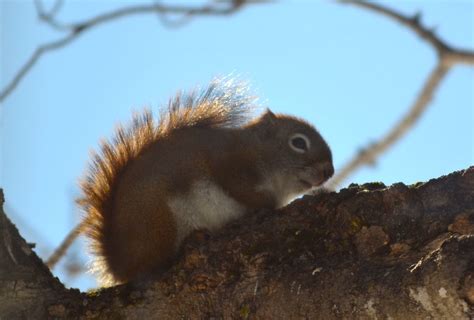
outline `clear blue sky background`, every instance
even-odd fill
[[[132,111],[147,106],[157,108],[178,90],[205,84],[215,76],[235,73],[250,81],[255,92],[261,96],[263,104],[275,111],[295,114],[315,124],[332,147],[336,169],[347,161],[360,149],[381,136],[405,113],[437,60],[433,50],[407,29],[386,18],[358,8],[324,1],[283,1],[275,4],[251,6],[233,16],[197,18],[177,30],[164,27],[156,16],[150,14],[131,17],[100,26],[66,47],[45,56],[1,106],[1,142],[0,187],[4,188],[7,212],[30,243],[35,241],[39,255],[45,258],[80,218],[72,200],[78,193],[77,181],[86,166],[90,149],[97,147],[100,137],[110,137],[116,123],[127,121]],[[458,66],[447,76],[425,116],[410,134],[380,158],[375,167],[362,169],[345,182],[382,181],[389,184],[400,181],[407,183],[422,181],[464,168],[474,163],[473,139],[474,75],[472,67]],[[0,1],[0,82],[2,89],[39,43],[60,36],[38,21],[31,1]],[[436,27],[439,34],[453,45],[474,49],[474,6],[472,1],[451,1],[393,2],[392,6],[407,14],[422,11],[424,24]],[[78,21],[113,8],[128,5],[125,1],[66,1],[58,19],[65,22]],[[55,271],[67,285],[87,288],[95,285],[91,277],[68,278],[61,266]],[[84,264],[87,260],[82,243],[70,254]]]

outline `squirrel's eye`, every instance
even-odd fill
[[[296,152],[300,153],[304,153],[308,151],[310,147],[310,142],[308,138],[304,135],[299,133],[295,133],[297,134],[292,135],[289,140],[289,146]]]

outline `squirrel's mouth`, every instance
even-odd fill
[[[309,189],[311,188],[318,187],[325,183],[325,182],[331,178],[334,173],[334,169],[331,162],[325,162],[315,168],[310,168],[313,170],[308,170],[299,176],[299,181],[301,185]]]
[[[300,178],[299,181],[303,186],[309,189],[312,188],[321,186],[324,183],[329,179],[321,175],[317,176],[319,177],[314,177],[314,179],[308,178],[303,178],[305,179]]]

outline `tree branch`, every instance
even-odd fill
[[[378,157],[392,146],[412,129],[415,123],[419,120],[426,110],[441,82],[452,66],[462,63],[474,65],[474,52],[468,50],[456,49],[442,40],[431,30],[425,27],[421,23],[421,14],[417,14],[411,18],[405,16],[393,10],[378,4],[357,0],[338,0],[344,4],[351,4],[364,8],[391,18],[412,30],[429,44],[438,53],[438,63],[425,82],[422,89],[407,113],[386,135],[377,142],[371,144],[358,153],[347,163],[342,168],[337,171],[335,176],[326,184],[328,188],[335,189],[345,180],[358,169],[362,166],[367,165],[372,165]]]
[[[201,7],[162,5],[158,3],[152,4],[135,5],[117,9],[106,13],[101,14],[86,20],[78,23],[66,24],[60,23],[54,19],[54,15],[57,11],[57,9],[52,10],[49,14],[44,13],[40,2],[35,2],[38,13],[41,20],[57,30],[67,31],[67,35],[59,39],[40,45],[25,63],[13,77],[11,81],[0,91],[0,102],[3,102],[13,91],[44,54],[63,47],[76,39],[80,35],[100,25],[130,16],[141,14],[176,14],[189,17],[202,16],[224,16],[233,14],[241,9],[246,5],[270,2],[272,0],[253,0],[239,1],[233,0],[220,3],[212,2]]]
[[[399,184],[387,187],[379,183],[373,183],[315,196],[307,196],[279,210],[255,212],[226,227],[206,240],[189,239],[185,243],[182,253],[169,270],[125,285],[83,293],[75,289],[66,290],[30,249],[4,214],[1,207],[2,194],[0,189],[0,317],[7,319],[118,319],[175,319],[179,318],[194,319],[309,319],[471,319],[474,315],[474,194],[474,166],[428,182],[410,186]]]

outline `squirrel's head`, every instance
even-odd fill
[[[331,150],[325,141],[315,128],[305,121],[291,116],[275,114],[268,110],[260,117],[253,122],[248,126],[253,127],[260,140],[266,155],[265,164],[265,169],[272,172],[266,172],[273,176],[272,183],[276,184],[282,197],[293,197],[315,187],[319,186],[329,179],[334,173]]]

